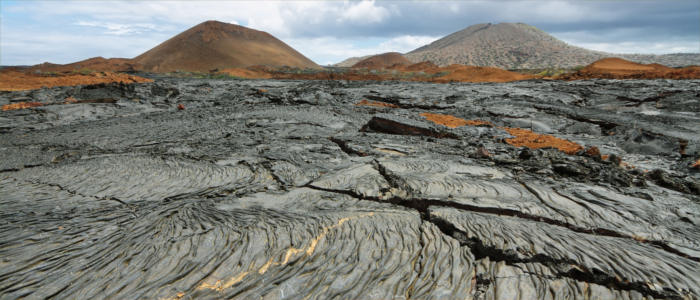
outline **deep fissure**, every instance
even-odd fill
[[[668,290],[664,293],[650,289],[646,283],[636,282],[629,282],[607,274],[599,270],[590,270],[572,260],[555,259],[543,254],[537,254],[527,259],[519,258],[515,255],[494,247],[485,245],[482,241],[474,237],[470,237],[447,222],[438,218],[431,217],[428,208],[432,206],[439,206],[456,208],[462,210],[491,214],[521,217],[510,213],[509,210],[501,210],[506,213],[497,213],[502,209],[482,208],[445,202],[436,200],[418,199],[403,199],[396,197],[388,199],[381,199],[377,197],[367,197],[348,190],[339,190],[323,188],[309,184],[304,187],[317,190],[347,195],[358,199],[383,203],[389,203],[418,211],[423,221],[433,223],[444,234],[458,240],[462,246],[467,246],[477,259],[489,258],[494,261],[504,261],[509,265],[520,263],[540,263],[550,267],[555,267],[559,265],[576,265],[580,270],[572,268],[565,272],[557,272],[558,276],[570,278],[579,281],[598,284],[619,290],[633,290],[655,298],[682,299],[682,296],[674,291]],[[625,238],[629,237],[609,230],[599,229],[592,232],[583,232],[592,234]],[[647,242],[655,245],[663,242]],[[664,247],[660,247],[667,251]]]

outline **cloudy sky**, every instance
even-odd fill
[[[12,1],[0,0],[0,65],[25,65],[45,62],[68,63],[95,56],[112,57],[134,57],[178,33],[206,20],[219,20],[269,32],[319,64],[335,63],[349,57],[393,51],[406,52],[433,41],[443,36],[477,23],[521,22],[533,25],[571,44],[591,49],[619,53],[656,53],[700,52],[700,0],[588,1],[313,1],[284,2],[258,1]]]

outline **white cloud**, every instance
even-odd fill
[[[576,31],[557,33],[554,35],[568,44],[593,50],[622,54],[657,54],[680,53],[700,53],[700,40],[677,37],[668,37],[662,40],[652,40],[645,38],[645,29],[641,28],[621,28],[613,30],[609,30],[602,32]]]
[[[593,1],[511,1],[501,6],[502,10],[493,10],[493,3],[484,2],[483,10],[493,13],[499,20],[509,22],[522,22],[526,19],[552,23],[553,22],[561,23],[585,21],[591,22],[610,21],[623,18],[627,12],[624,10],[607,10],[596,7],[597,3]]]
[[[7,32],[3,31],[2,51],[0,55],[0,65],[31,65],[46,62],[62,64],[70,63],[98,56],[132,58],[159,44],[171,36],[161,33],[145,36],[121,36],[109,35],[85,36],[77,34],[69,34],[52,31],[41,31]]]
[[[380,6],[374,1],[348,2],[332,1],[328,2],[320,1],[147,1],[140,2],[132,1],[104,1],[92,3],[81,1],[46,1],[12,9],[16,12],[29,13],[41,19],[62,18],[80,16],[84,22],[104,27],[109,25],[113,28],[108,31],[112,34],[126,34],[131,32],[132,28],[116,28],[118,24],[143,24],[162,23],[192,26],[207,20],[238,20],[247,22],[246,26],[254,29],[266,31],[277,36],[284,37],[292,35],[292,30],[325,23],[334,25],[379,23],[385,21],[392,14],[389,9]]]
[[[569,44],[571,44],[588,49],[619,54],[657,54],[680,53],[698,53],[700,50],[700,42],[648,42],[618,42],[614,43],[600,42],[596,43],[578,42],[575,41]]]
[[[120,35],[139,34],[148,31],[152,31],[157,29],[156,25],[152,24],[145,23],[141,24],[125,24],[102,22],[80,21],[74,24],[77,25],[91,27],[95,27],[102,28],[106,29],[106,34],[116,35]]]
[[[394,51],[403,53],[408,52],[417,48],[431,43],[442,37],[436,36],[422,36],[405,35],[401,36],[395,37],[387,41],[380,44],[379,47],[383,49],[391,49],[388,51]]]
[[[354,5],[349,6],[344,8],[340,20],[349,20],[355,22],[377,23],[382,21],[389,16],[389,12],[386,8],[382,7],[375,6],[375,1],[372,0],[368,1],[362,1]]]

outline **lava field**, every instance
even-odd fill
[[[220,80],[156,78],[154,82],[130,84],[102,84],[0,93],[0,140],[0,299],[222,299],[226,298],[303,299],[698,299],[700,293],[700,80],[602,80],[560,81],[531,80],[506,83],[456,83],[260,80]]]

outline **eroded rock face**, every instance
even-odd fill
[[[0,105],[30,101],[43,105],[0,113],[0,298],[241,299],[253,298],[448,299],[692,299],[700,297],[700,173],[694,165],[700,156],[700,81],[532,81],[501,84],[436,84],[410,83],[194,80],[158,78],[154,83],[56,88],[0,94]],[[575,143],[589,150],[565,153],[554,148],[520,149],[506,142],[512,137],[505,128],[521,128]],[[448,127],[427,117],[437,114],[452,121]],[[354,105],[365,99],[388,105]]]

